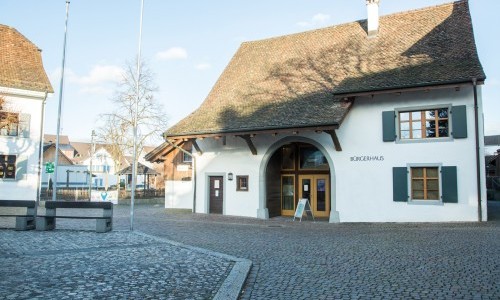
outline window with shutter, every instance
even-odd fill
[[[18,136],[26,138],[29,138],[30,136],[30,121],[31,117],[29,114],[21,113],[19,117],[19,131]]]
[[[435,141],[454,138],[458,139],[463,138],[467,138],[467,123],[466,106],[434,106],[427,108],[401,108],[394,111],[383,111],[383,142],[398,140],[402,142],[421,141]]]
[[[435,204],[442,203],[458,203],[457,166],[442,166],[439,164],[430,165],[416,164],[408,164],[408,167],[393,167],[393,201],[398,202],[407,202]]]
[[[396,116],[395,111],[385,111],[382,113],[383,119],[383,140],[384,142],[388,142],[395,141],[397,136],[396,135],[396,128],[395,124],[396,120]]]
[[[408,171],[406,167],[394,167],[393,170],[393,201],[398,202],[407,202],[408,200],[408,179],[407,175]]]
[[[452,109],[451,113],[452,119],[452,135],[453,137],[458,139],[463,138],[467,138],[467,127],[466,106],[464,105],[462,106],[453,106]]]

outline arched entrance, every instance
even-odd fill
[[[310,201],[311,207],[315,217],[322,217],[326,218],[330,217],[332,188],[331,171],[330,165],[327,158],[323,152],[315,146],[309,143],[300,141],[295,141],[282,144],[270,155],[265,172],[265,177],[266,205],[269,217],[282,216],[293,216],[299,199],[306,198]]]

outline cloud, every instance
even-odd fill
[[[159,60],[175,60],[186,59],[188,56],[187,52],[184,48],[180,47],[173,47],[161,52],[156,53],[155,57]]]
[[[113,93],[113,89],[100,86],[85,86],[80,89],[79,92],[83,94],[103,95],[108,96]]]
[[[303,27],[314,27],[323,25],[327,23],[330,19],[330,15],[319,13],[312,17],[310,21],[301,21],[297,23],[298,26]]]
[[[198,70],[206,70],[211,68],[211,65],[208,63],[201,63],[197,65],[194,67]]]
[[[69,88],[76,87],[80,93],[89,94],[109,95],[112,91],[111,85],[117,83],[122,79],[124,70],[120,67],[113,65],[98,64],[93,66],[87,74],[83,75],[79,75],[70,68],[65,68],[65,88]],[[61,68],[57,68],[48,75],[55,88],[57,83],[57,89],[61,78]]]
[[[103,83],[107,83],[118,82],[122,79],[123,69],[120,67],[112,65],[94,65],[88,75],[82,76],[81,77],[74,75],[76,76],[68,77],[70,81],[78,83],[82,85],[98,85]]]

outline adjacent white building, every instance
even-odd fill
[[[58,188],[65,188],[88,189],[89,185],[89,170],[92,169],[92,179],[91,184],[93,189],[101,189],[116,188],[120,181],[125,188],[129,188],[130,176],[117,174],[130,165],[131,157],[125,156],[120,161],[116,161],[112,154],[111,145],[98,143],[94,144],[86,142],[72,142],[68,136],[60,135],[59,162],[57,184]],[[51,134],[44,135],[44,142],[43,157],[44,163],[54,162],[55,152],[55,142],[56,136]],[[145,181],[148,176],[144,176],[139,172],[137,179],[137,184],[140,188],[147,187],[158,188],[158,185],[147,184]],[[45,190],[49,187],[49,180],[55,181],[54,174],[43,172],[42,177],[42,186]],[[144,155],[146,151],[150,151],[152,147],[147,147],[139,154],[139,163],[148,167],[153,168],[152,164],[144,160]]]
[[[40,49],[15,29],[11,27],[0,24],[0,200],[36,200],[39,194],[41,154],[44,118],[44,110],[47,94],[54,92],[43,67]]]
[[[166,192],[165,207],[189,208],[198,213],[213,213],[261,218],[277,216],[293,216],[299,199],[308,199],[315,216],[326,218],[331,222],[404,222],[471,221],[486,220],[486,203],[481,86],[486,78],[477,54],[468,3],[464,0],[447,4],[378,17],[378,1],[367,1],[369,19],[321,29],[242,44],[206,99],[198,109],[165,132],[165,142],[146,156],[150,161],[161,162],[165,165]]]

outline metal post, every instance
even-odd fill
[[[133,122],[133,153],[132,176],[131,198],[130,211],[130,230],[133,231],[134,211],[135,191],[136,187],[137,165],[137,138],[138,114],[140,95],[140,86],[141,70],[140,72],[141,64],[141,55],[142,33],[143,16],[144,4],[144,0],[141,0],[140,28],[139,33],[138,53],[137,58],[137,65],[136,88],[136,99],[134,115]]]
[[[63,97],[64,78],[65,62],[66,50],[67,32],[69,11],[69,7],[70,1],[66,0],[66,9],[65,30],[64,35],[63,50],[62,67],[60,84],[59,95],[58,112],[57,123],[56,144],[56,148],[54,164],[54,172],[53,191],[52,200],[55,201],[57,192],[58,164],[60,134],[61,112]]]
[[[91,137],[90,159],[89,174],[89,201],[91,201],[92,180],[92,165],[93,157],[95,150],[94,140],[95,134],[95,130],[92,130]]]

